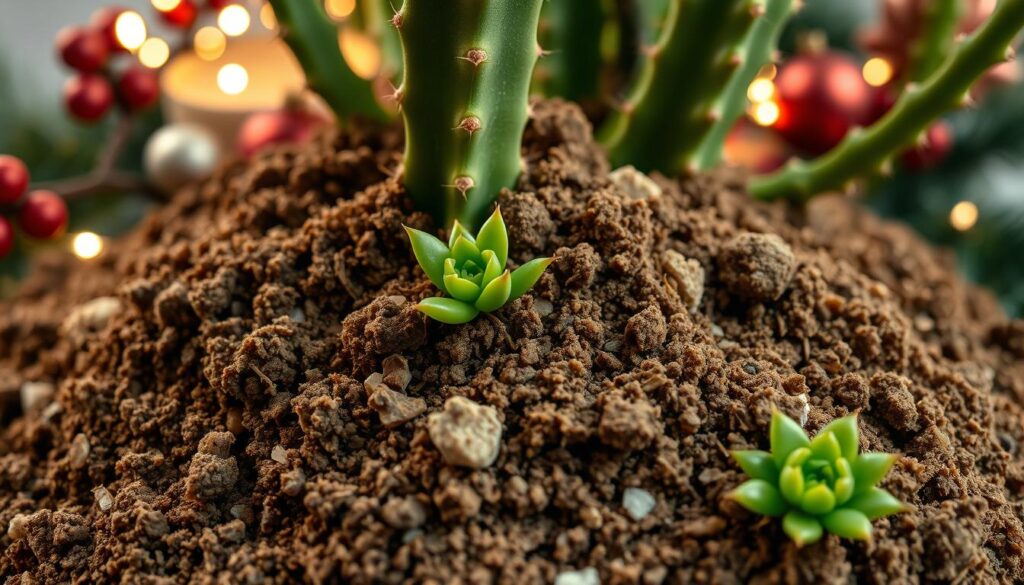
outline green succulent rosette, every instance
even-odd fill
[[[552,258],[537,258],[510,272],[506,267],[508,256],[508,235],[499,207],[491,214],[474,237],[458,220],[454,222],[448,244],[428,233],[408,227],[406,229],[417,261],[432,283],[449,296],[426,298],[417,305],[418,310],[438,321],[449,324],[464,324],[476,318],[481,312],[488,313],[495,311],[524,294],[535,284],[551,262]]]
[[[783,530],[799,547],[821,540],[825,531],[850,539],[870,540],[873,520],[908,510],[908,506],[877,485],[895,462],[896,456],[883,453],[859,453],[857,418],[852,416],[837,419],[823,429],[811,441],[799,424],[777,410],[772,416],[770,435],[771,452],[756,450],[733,451],[732,456],[751,479],[743,483],[730,494],[732,498],[750,511],[772,517],[781,517]]]

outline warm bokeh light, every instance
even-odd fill
[[[979,211],[977,207],[974,203],[967,201],[961,201],[954,206],[950,213],[950,224],[956,230],[961,232],[970,230],[977,222],[979,215]]]
[[[339,42],[341,50],[346,62],[355,74],[364,79],[372,79],[379,73],[382,59],[379,46],[368,36],[354,29],[346,27],[339,34]]]
[[[82,232],[75,235],[72,241],[72,252],[79,258],[85,260],[96,258],[101,254],[104,248],[104,243],[102,238],[98,235],[92,232]]]
[[[146,24],[143,18],[139,13],[132,11],[125,11],[118,16],[115,22],[115,35],[121,46],[130,51],[134,51],[141,47],[146,40],[147,36],[147,31]]]
[[[194,49],[198,56],[204,60],[213,61],[219,58],[224,52],[226,48],[226,38],[219,28],[211,26],[201,27],[196,33],[193,42]]]
[[[237,64],[232,63],[224,65],[218,72],[217,77],[218,88],[224,93],[228,95],[237,95],[243,92],[247,88],[249,81],[248,71],[242,66]]]
[[[749,100],[754,103],[766,102],[774,96],[775,90],[774,84],[770,79],[764,78],[757,78],[751,82],[748,88],[747,95]]]
[[[875,57],[867,61],[862,68],[862,74],[866,82],[873,87],[879,87],[884,85],[890,81],[893,74],[893,70],[891,64],[883,58]]]
[[[138,50],[138,58],[141,64],[149,68],[157,69],[163,66],[169,58],[170,54],[170,48],[166,41],[158,37],[149,37]]]
[[[751,112],[751,116],[758,125],[765,126],[770,126],[779,120],[780,112],[779,106],[775,102],[769,101],[754,104]]]
[[[262,25],[269,30],[274,30],[277,26],[277,20],[273,8],[270,4],[264,4],[259,11],[259,18]]]
[[[152,6],[157,10],[163,12],[169,12],[177,8],[181,4],[182,0],[151,0]]]
[[[228,36],[239,36],[245,33],[248,29],[250,25],[250,16],[248,10],[243,6],[236,4],[232,4],[222,9],[218,15],[217,22],[221,30]]]
[[[356,0],[324,0],[324,4],[325,10],[330,17],[339,20],[346,18],[355,10]]]

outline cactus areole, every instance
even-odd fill
[[[405,123],[404,183],[415,204],[447,226],[457,219],[467,226],[478,226],[503,188],[513,186],[521,170],[520,143],[528,115],[528,96],[532,71],[540,53],[536,36],[542,0],[406,0],[393,19],[401,38],[405,63],[403,85],[395,92]]]

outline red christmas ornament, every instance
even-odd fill
[[[65,105],[72,115],[82,121],[91,122],[101,119],[108,111],[113,103],[114,98],[113,91],[108,81],[102,76],[95,74],[80,74],[71,78],[65,83],[64,90]]]
[[[115,26],[117,19],[126,9],[118,6],[108,6],[95,11],[90,20],[91,26],[101,33],[102,36],[106,41],[109,53],[127,52],[117,39],[115,30]]]
[[[238,2],[238,0],[206,0],[209,7],[215,10],[220,10],[229,5]]]
[[[108,43],[101,31],[85,27],[69,27],[61,30],[58,34],[56,42],[60,56],[68,66],[81,72],[95,72],[104,66],[107,60],[109,52]]]
[[[0,258],[7,256],[13,249],[15,241],[13,227],[7,218],[0,216]]]
[[[18,201],[24,193],[29,183],[29,173],[27,168],[21,160],[16,157],[8,155],[0,155],[0,204],[12,204]]]
[[[172,26],[185,29],[191,27],[195,22],[198,12],[196,5],[190,0],[181,0],[176,6],[166,11],[160,11],[161,18],[168,24]]]
[[[324,126],[327,122],[323,117],[299,108],[288,108],[278,111],[257,113],[250,116],[240,129],[237,142],[238,151],[247,158],[265,147],[274,144],[293,144],[308,141],[320,127]]]
[[[773,127],[793,146],[812,155],[824,153],[837,145],[852,127],[867,124],[872,112],[872,89],[863,79],[859,66],[850,56],[834,51],[822,51],[795,57],[782,66],[775,81],[780,115]]]
[[[38,190],[30,193],[22,205],[19,214],[19,224],[27,235],[39,239],[48,239],[60,234],[67,224],[68,220],[68,209],[63,199],[53,191]]]
[[[146,109],[155,104],[159,96],[159,86],[157,74],[153,71],[140,66],[135,66],[126,70],[119,79],[117,87],[119,97],[127,109],[134,111]]]
[[[910,170],[921,171],[933,168],[942,163],[952,150],[954,141],[952,129],[946,121],[940,121],[930,126],[927,131],[924,143],[905,151],[901,156],[902,164]]]

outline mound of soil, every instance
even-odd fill
[[[544,253],[558,259],[532,292],[491,317],[458,328],[427,321],[412,305],[436,292],[416,266],[401,225],[433,229],[428,217],[412,211],[394,174],[400,161],[398,137],[355,130],[234,164],[157,212],[100,264],[72,267],[53,262],[0,310],[0,438],[0,575],[7,584],[74,582],[345,582],[514,583],[1019,582],[1024,579],[1024,323],[1007,320],[990,297],[957,279],[950,258],[840,199],[823,199],[802,210],[754,203],[743,194],[743,177],[726,171],[679,181],[610,169],[578,110],[558,103],[538,104],[524,140],[528,169],[517,188],[499,199],[511,233],[513,265]],[[883,485],[916,509],[875,522],[875,540],[860,544],[831,537],[798,552],[776,522],[752,515],[722,496],[744,480],[728,449],[766,447],[771,408],[780,408],[813,432],[837,417],[860,412],[862,449],[898,453],[899,460]]]

